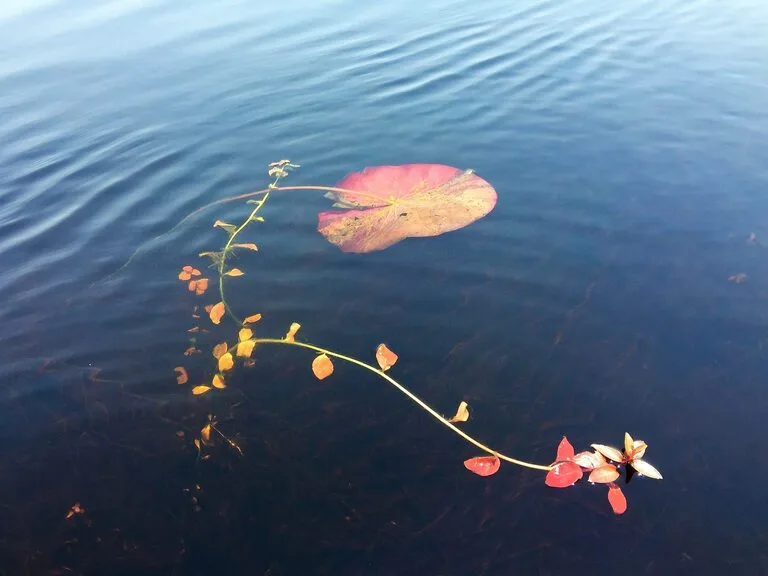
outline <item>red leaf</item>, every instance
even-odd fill
[[[484,456],[480,457],[475,457],[464,461],[464,465],[467,469],[476,474],[482,476],[489,476],[494,474],[500,469],[500,459],[496,456]]]
[[[347,209],[342,212],[321,212],[318,217],[318,231],[344,252],[364,253],[384,249],[406,238],[435,236],[464,227],[488,214],[496,206],[497,192],[485,181],[472,172],[437,164],[409,164],[407,165],[370,167],[359,173],[351,173],[337,185],[348,192],[331,192],[326,195],[336,201],[334,207]]]
[[[613,482],[620,477],[620,473],[614,464],[605,464],[594,469],[590,474],[588,480],[593,483],[601,483],[605,484]]]
[[[571,486],[583,476],[583,472],[580,466],[572,462],[564,461],[556,464],[547,474],[545,481],[546,485],[555,488],[565,488]]]
[[[624,513],[627,508],[627,500],[620,488],[620,487],[614,484],[609,484],[608,500],[614,513],[618,515]]]
[[[569,460],[574,457],[575,453],[574,447],[570,443],[564,435],[558,446],[557,450],[556,461],[559,462]]]

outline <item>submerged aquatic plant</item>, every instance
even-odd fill
[[[441,165],[415,165],[374,167],[348,176],[337,187],[315,186],[280,186],[280,181],[298,166],[285,159],[269,164],[269,174],[273,179],[266,189],[221,200],[197,210],[181,222],[212,205],[235,200],[246,200],[252,207],[247,217],[238,225],[216,220],[212,226],[226,232],[227,240],[220,250],[202,252],[199,256],[210,259],[215,272],[219,298],[216,303],[194,307],[192,317],[200,322],[187,331],[193,335],[184,356],[200,353],[196,334],[208,332],[207,324],[220,325],[227,316],[237,328],[236,338],[218,343],[211,348],[216,369],[206,382],[191,387],[192,395],[204,395],[227,386],[228,375],[237,365],[252,366],[254,348],[265,345],[291,346],[313,352],[311,371],[319,381],[333,375],[335,362],[346,362],[373,373],[390,384],[426,413],[484,454],[464,460],[464,467],[479,476],[495,475],[503,462],[546,472],[545,482],[549,487],[562,488],[574,485],[588,473],[587,482],[607,485],[609,503],[614,513],[623,514],[627,507],[626,498],[616,482],[620,478],[622,466],[626,468],[628,481],[632,470],[649,478],[662,479],[661,473],[643,459],[647,445],[625,433],[624,451],[601,444],[592,444],[593,451],[577,452],[564,436],[557,449],[555,460],[549,464],[537,464],[511,457],[479,441],[457,426],[470,418],[467,402],[460,403],[453,418],[446,418],[390,375],[388,371],[398,362],[398,355],[382,342],[374,352],[375,364],[313,344],[296,340],[301,325],[293,322],[282,337],[265,337],[254,334],[254,327],[261,319],[259,312],[240,318],[226,301],[225,282],[245,275],[242,269],[229,266],[230,259],[238,252],[259,251],[256,244],[240,241],[240,235],[251,224],[265,222],[259,213],[273,192],[288,190],[323,190],[341,211],[319,213],[318,231],[343,251],[363,253],[386,248],[408,237],[433,236],[464,227],[488,214],[496,204],[496,192],[487,182],[472,172]],[[239,445],[219,430],[214,416],[210,414],[194,443],[202,460],[210,457],[209,449],[217,438],[242,455]],[[196,297],[207,294],[209,281],[196,267],[184,265],[177,276]],[[190,378],[183,366],[175,367],[178,385],[186,384]]]

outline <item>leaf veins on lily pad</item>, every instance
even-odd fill
[[[318,231],[344,252],[365,253],[384,249],[406,238],[435,236],[462,228],[487,215],[496,206],[497,194],[490,184],[472,172],[437,164],[408,164],[410,165],[369,167],[358,173],[351,173],[337,185],[348,192],[330,192],[326,196],[335,200],[334,207],[347,210],[323,212],[318,215]]]

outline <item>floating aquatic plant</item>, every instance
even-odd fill
[[[490,476],[498,472],[503,462],[546,472],[545,484],[556,489],[574,485],[587,474],[588,483],[608,485],[608,501],[614,513],[623,514],[627,507],[626,497],[616,483],[625,467],[628,481],[633,471],[650,478],[661,479],[661,473],[643,459],[648,445],[625,434],[624,450],[601,444],[592,444],[592,451],[576,452],[566,437],[562,438],[552,464],[538,464],[510,457],[474,438],[458,426],[470,418],[469,405],[461,401],[454,416],[447,418],[430,406],[388,373],[398,363],[398,355],[382,342],[372,354],[374,362],[360,359],[296,339],[301,326],[293,322],[282,337],[266,337],[254,334],[254,326],[262,319],[259,312],[240,319],[228,304],[225,294],[226,282],[235,281],[246,273],[228,263],[237,252],[259,250],[256,244],[240,241],[240,236],[250,224],[265,221],[259,213],[273,192],[292,190],[323,190],[341,211],[321,212],[318,217],[318,232],[343,251],[361,253],[385,249],[407,238],[435,236],[464,227],[488,214],[496,204],[496,192],[487,182],[469,170],[463,171],[449,166],[418,164],[374,167],[348,176],[336,187],[316,186],[281,186],[279,182],[298,166],[286,159],[269,165],[269,175],[274,179],[266,189],[214,202],[218,204],[235,200],[246,200],[252,207],[247,217],[238,225],[218,220],[212,224],[228,236],[220,250],[203,252],[199,255],[210,260],[217,277],[218,301],[204,306],[205,316],[196,305],[191,316],[199,322],[187,331],[194,334],[207,332],[211,324],[220,325],[228,315],[237,331],[235,339],[214,344],[211,353],[217,367],[205,381],[190,388],[193,395],[205,395],[227,387],[228,374],[238,365],[251,366],[254,349],[264,345],[279,345],[299,348],[312,352],[311,371],[319,381],[333,376],[335,362],[345,362],[376,374],[441,424],[484,454],[464,460],[465,468],[480,476]],[[200,459],[211,457],[208,451],[217,437],[242,455],[239,445],[219,430],[214,416],[210,415],[194,442]],[[186,283],[189,291],[200,297],[206,295],[209,282],[196,267],[184,265],[177,278]],[[175,367],[178,384],[185,384],[190,379],[183,366]],[[200,353],[195,335],[183,355]],[[207,208],[203,206],[183,221]]]

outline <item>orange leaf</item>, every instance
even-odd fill
[[[203,295],[207,290],[209,286],[209,278],[202,278],[197,280],[196,287],[195,291],[196,295]]]
[[[196,333],[201,332],[201,331],[200,327],[196,326],[187,330],[188,333]]]
[[[257,245],[252,243],[246,243],[242,244],[232,244],[231,247],[234,248],[242,248],[254,251],[257,251],[258,249]]]
[[[620,474],[617,468],[611,464],[606,464],[593,469],[588,478],[589,482],[596,483],[611,483],[619,478]]]
[[[253,334],[252,330],[248,328],[241,328],[238,334],[238,338],[240,342],[242,342],[251,338]]]
[[[251,355],[255,345],[255,340],[246,340],[237,344],[236,355],[239,357],[244,357],[249,358]]]
[[[219,360],[218,359],[224,354],[228,351],[228,347],[227,342],[221,342],[215,346],[212,353],[215,359]]]
[[[188,376],[187,372],[184,367],[179,366],[174,368],[177,373],[177,383],[181,385],[188,382]]]
[[[199,386],[195,386],[192,390],[193,395],[201,395],[206,393],[211,389],[209,386],[203,385],[197,385]]]
[[[246,324],[255,323],[261,320],[262,316],[261,314],[256,314],[246,317],[243,323]]]
[[[192,346],[188,348],[187,348],[184,353],[185,356],[190,356],[193,354],[200,353],[201,351],[193,346]]]
[[[290,342],[295,342],[295,336],[301,326],[299,323],[294,322],[291,325],[283,340]]]
[[[318,380],[322,380],[332,374],[334,369],[331,359],[325,354],[317,355],[312,363],[312,371]]]
[[[200,270],[193,268],[189,273],[193,276],[200,276],[201,274]]]
[[[226,310],[224,302],[220,301],[211,308],[209,314],[211,321],[215,324],[220,324],[222,318],[225,314]]]
[[[209,314],[214,305],[210,304],[207,304],[209,305],[205,305],[204,308],[205,312]]]
[[[186,265],[181,269],[186,272],[190,273],[195,269],[190,265]]]
[[[197,282],[196,280],[190,280],[188,284],[188,289],[190,292],[194,292],[196,290]]]
[[[188,272],[183,270],[178,274],[178,279],[182,281],[187,281],[191,279],[191,274]]]
[[[225,273],[226,276],[236,277],[243,276],[244,274],[241,270],[237,268],[233,268]]]
[[[201,430],[201,439],[206,443],[210,441],[211,426],[210,424],[206,424]]]
[[[223,375],[219,374],[217,374],[213,376],[212,383],[213,387],[218,389],[222,389],[226,388],[226,386],[224,380]]]
[[[218,360],[218,367],[219,371],[223,372],[232,369],[234,365],[233,358],[231,353],[227,352],[221,356]]]
[[[489,476],[496,473],[500,467],[500,459],[496,456],[483,456],[479,457],[475,457],[464,461],[464,465],[467,469],[476,474],[482,476]]]
[[[398,355],[393,352],[384,344],[380,344],[377,348],[376,353],[376,359],[380,367],[384,371],[386,371],[396,363],[398,359]]]
[[[460,422],[465,422],[469,419],[469,415],[468,404],[463,401],[459,405],[456,414],[447,421],[453,423]]]
[[[627,503],[626,498],[618,485],[613,484],[609,485],[608,500],[615,514],[623,514],[627,508]]]

